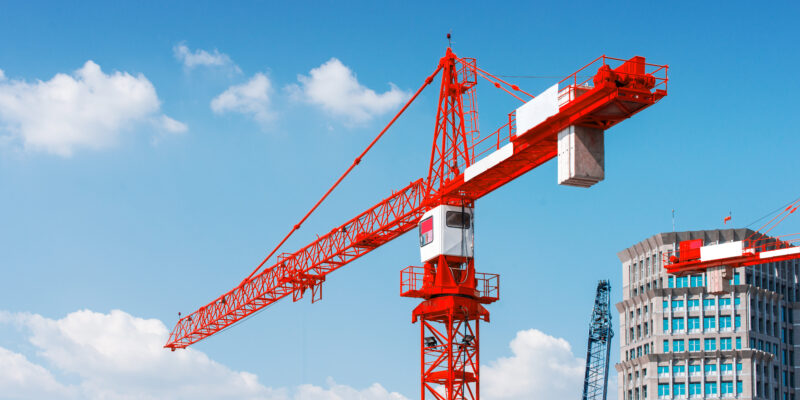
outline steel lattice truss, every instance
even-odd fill
[[[613,336],[612,320],[609,307],[611,287],[609,281],[603,280],[598,283],[595,302],[590,322],[583,396],[583,400],[606,400],[611,340]]]
[[[428,207],[440,204],[463,204],[465,200],[471,203],[551,159],[557,156],[557,133],[573,124],[607,129],[652,105],[667,95],[667,67],[645,63],[641,56],[625,60],[601,56],[561,81],[565,94],[580,87],[582,94],[560,105],[557,113],[531,128],[517,132],[514,114],[509,114],[509,122],[488,135],[479,133],[475,93],[476,75],[485,78],[494,86],[521,100],[516,94],[527,95],[524,91],[476,67],[475,59],[460,59],[449,49],[434,72],[389,125],[394,121],[440,71],[443,75],[443,86],[458,87],[460,99],[453,99],[453,91],[440,93],[440,111],[444,104],[449,112],[437,114],[436,127],[452,125],[450,129],[456,137],[435,137],[427,179],[417,180],[296,252],[279,255],[274,265],[261,269],[262,264],[247,278],[234,288],[196,311],[179,319],[165,346],[172,349],[184,348],[224,329],[291,294],[294,300],[301,298],[307,289],[311,289],[313,302],[321,298],[321,285],[328,274],[414,228]],[[502,146],[507,157],[476,173],[466,177],[466,168],[497,152]],[[577,79],[597,67],[597,75],[584,82]],[[362,160],[358,157],[348,171]]]

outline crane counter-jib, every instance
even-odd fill
[[[231,326],[258,311],[291,294],[296,301],[310,288],[313,302],[321,297],[320,287],[326,275],[414,228],[427,207],[443,203],[463,204],[465,200],[472,202],[553,158],[560,157],[561,138],[571,126],[602,132],[666,96],[666,66],[647,65],[641,57],[618,61],[620,65],[613,69],[609,66],[614,59],[603,56],[588,65],[599,65],[597,73],[589,81],[577,82],[577,72],[560,83],[564,87],[536,97],[526,107],[546,110],[531,122],[513,120],[493,133],[497,139],[476,141],[453,153],[460,158],[450,165],[443,152],[437,157],[435,140],[431,165],[441,161],[435,183],[430,172],[428,180],[418,179],[366,211],[294,253],[279,255],[276,263],[245,280],[239,285],[196,311],[180,319],[171,333],[165,347],[174,349],[186,347]],[[477,143],[491,143],[491,148],[477,153],[486,155],[478,161],[475,156]],[[590,179],[565,182],[586,187],[596,181],[597,177]],[[465,81],[461,88],[471,96],[475,82]],[[663,78],[653,77],[653,71],[663,71]],[[465,137],[463,123],[459,128],[461,137]],[[430,84],[433,75],[425,81]],[[514,84],[511,89],[520,91]],[[500,82],[493,82],[499,88]]]

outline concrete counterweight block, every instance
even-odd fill
[[[600,129],[577,126],[571,126],[558,133],[558,184],[580,187],[589,187],[604,179],[604,131]]]
[[[730,280],[732,277],[732,267],[728,266],[719,266],[715,267],[707,268],[707,291],[711,294],[722,294],[730,292]]]

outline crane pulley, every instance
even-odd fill
[[[587,187],[604,178],[604,131],[654,104],[667,95],[667,65],[647,64],[642,56],[626,60],[601,56],[536,97],[478,67],[474,58],[459,58],[449,47],[434,71],[409,101],[339,179],[255,270],[237,286],[194,312],[179,319],[165,346],[173,350],[187,347],[224,329],[289,295],[297,302],[310,288],[313,302],[321,299],[321,287],[328,274],[416,227],[422,232],[421,218],[439,207],[455,207],[449,211],[462,210],[460,218],[469,213],[471,222],[476,200],[555,157],[559,157],[559,183]],[[499,299],[499,276],[475,272],[473,252],[450,253],[438,250],[423,258],[424,267],[409,267],[401,272],[401,295],[422,298],[423,302],[414,310],[413,321],[421,320],[422,370],[422,399],[428,395],[438,399],[479,399],[478,321],[489,321],[489,313],[483,306]],[[294,253],[281,253],[272,266],[262,268],[287,239],[361,160],[366,153],[438,73],[442,76],[430,159],[427,176],[412,182],[375,205]],[[507,116],[509,121],[487,136],[479,132],[475,90],[479,77],[525,103]],[[578,78],[595,69],[596,73],[586,81]],[[441,215],[434,223],[447,224],[447,214]],[[471,232],[462,219],[461,230]]]

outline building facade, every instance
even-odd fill
[[[619,315],[620,363],[615,365],[618,375],[618,400],[710,398],[797,400],[795,343],[800,344],[800,283],[800,263],[796,260],[735,268],[729,292],[722,295],[713,295],[706,292],[706,274],[678,277],[665,273],[663,260],[676,251],[679,241],[703,238],[705,245],[747,239],[754,231],[744,229],[658,233],[618,253],[623,273],[623,300],[616,305]]]

